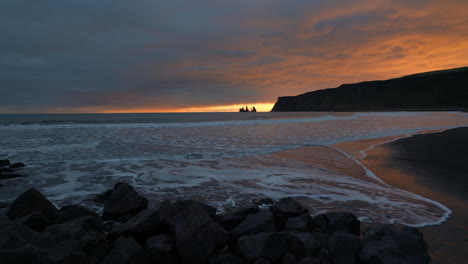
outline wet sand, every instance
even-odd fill
[[[364,165],[386,183],[398,188],[409,191],[439,202],[451,209],[452,213],[447,221],[439,225],[429,226],[421,228],[429,247],[432,263],[468,263],[468,204],[467,200],[468,192],[468,128],[458,128],[436,133],[422,134],[403,138],[397,137],[372,140],[351,142],[335,145],[341,149],[350,153]],[[364,153],[357,150],[368,149]]]

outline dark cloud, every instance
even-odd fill
[[[465,66],[468,55],[468,20],[466,13],[468,3],[454,0],[442,1],[357,0],[353,1],[324,0],[312,1],[283,1],[277,0],[229,1],[201,0],[197,1],[115,0],[90,1],[5,0],[0,2],[0,112],[83,111],[105,111],[111,109],[151,109],[160,110],[217,105],[242,104],[249,102],[274,102],[277,96],[290,95],[356,81],[388,78],[421,71],[461,66]]]

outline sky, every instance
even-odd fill
[[[54,0],[1,0],[0,5],[0,113],[186,112],[211,111],[235,111],[243,105],[253,106],[262,111],[269,111],[277,97],[302,93],[361,81],[387,79],[420,72],[468,66],[468,0],[276,0],[131,0]]]

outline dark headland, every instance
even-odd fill
[[[336,88],[325,89],[306,93],[300,95],[279,97],[271,112],[302,111],[416,111],[444,111],[459,110],[466,111],[468,108],[468,67],[459,68],[415,74],[393,79],[378,81],[370,81],[351,84],[344,84]]]

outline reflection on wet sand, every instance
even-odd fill
[[[465,263],[468,258],[468,254],[465,249],[468,247],[468,225],[468,204],[465,199],[456,195],[452,192],[446,190],[444,191],[429,184],[427,169],[421,168],[416,164],[397,158],[398,154],[392,146],[392,143],[388,144],[383,143],[393,142],[401,137],[396,136],[377,139],[372,139],[346,142],[335,146],[344,150],[360,160],[360,162],[386,183],[397,188],[403,189],[422,196],[442,203],[453,211],[448,220],[439,225],[434,225],[421,228],[429,247],[430,252],[432,259],[432,263]],[[444,175],[440,175],[439,182],[449,180]],[[366,150],[365,155],[359,150]],[[434,178],[431,178],[432,184],[434,184]],[[425,131],[431,133],[436,131]],[[447,144],[445,147],[450,148]]]

